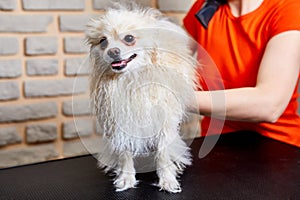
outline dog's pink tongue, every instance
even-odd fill
[[[115,61],[111,63],[111,67],[116,70],[120,70],[126,67],[127,66],[127,62],[128,63],[132,60],[138,55],[136,54],[131,55],[128,59],[121,60],[119,61]]]
[[[114,62],[110,65],[114,68],[117,68],[122,66],[127,65],[127,61],[125,60],[123,60],[118,62]]]

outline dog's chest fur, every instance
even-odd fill
[[[179,123],[182,121],[184,114],[183,101],[179,94],[183,92],[178,90],[183,90],[186,83],[182,82],[180,87],[174,87],[175,82],[182,80],[182,77],[172,77],[172,80],[164,80],[168,78],[163,76],[154,76],[145,72],[140,73],[125,74],[113,79],[103,77],[100,82],[95,96],[97,120],[105,136],[109,138],[116,150],[121,151],[127,150],[138,153],[145,153],[152,150],[158,146],[159,138],[164,136],[165,132],[173,132],[177,135]]]

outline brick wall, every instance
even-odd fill
[[[83,43],[85,25],[90,17],[103,13],[103,8],[109,4],[110,0],[0,0],[0,167],[12,166],[79,155],[87,153],[78,136],[80,135],[85,144],[92,144],[97,136],[94,125],[89,116],[87,91],[88,87],[87,70],[79,70],[81,62],[85,59],[88,48]],[[194,0],[139,0],[144,5],[159,8],[179,24]],[[77,85],[73,88],[75,78]],[[74,122],[74,116],[76,120],[77,130]],[[74,103],[71,102],[74,97]]]

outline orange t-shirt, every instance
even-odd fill
[[[197,0],[194,4],[187,15],[184,19],[184,24],[187,30],[191,35],[208,53],[215,63],[222,79],[225,89],[245,87],[254,87],[256,83],[259,66],[266,46],[269,40],[277,34],[290,30],[300,30],[300,0],[264,0],[260,6],[255,10],[240,17],[234,17],[231,12],[228,4],[221,5],[209,23],[208,29],[205,29],[196,18],[195,15],[203,5],[204,0]],[[300,118],[297,112],[297,101],[298,93],[296,87],[293,95],[285,111],[276,123],[259,123],[241,122],[226,120],[223,128],[222,133],[231,132],[242,130],[250,130],[255,131],[265,136],[300,147]],[[209,127],[211,119],[218,125],[218,120],[207,117],[202,120],[202,135],[214,134],[214,128]],[[205,65],[201,76],[207,76],[204,80],[213,81],[213,75],[205,74]],[[221,89],[216,86],[208,87],[203,81],[204,90]],[[201,59],[201,52],[198,59]],[[289,66],[285,66],[287,71]]]

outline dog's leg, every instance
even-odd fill
[[[126,190],[130,188],[134,188],[137,183],[138,183],[135,177],[135,172],[133,158],[131,153],[129,152],[123,152],[119,157],[118,165],[118,169],[116,171],[117,177],[115,181],[114,182],[115,188],[116,186],[116,191],[122,191]]]
[[[177,179],[178,174],[182,173],[186,165],[191,165],[191,157],[189,149],[179,136],[179,135],[174,134],[175,130],[168,134],[163,135],[160,139],[158,150],[156,156],[157,174],[159,178],[159,182],[157,186],[162,190],[165,190],[169,192],[176,193],[181,192],[181,188],[179,183]]]
[[[171,149],[172,144],[170,138],[167,137],[168,134],[161,136],[159,143],[158,150],[156,156],[157,174],[159,178],[159,181],[158,186],[161,190],[165,190],[172,193],[176,193],[181,192],[181,188],[179,183],[177,179],[177,171],[178,169],[172,160]]]
[[[156,160],[157,164],[157,174],[159,178],[159,182],[157,186],[160,187],[161,190],[165,190],[172,193],[176,193],[181,192],[181,188],[179,183],[177,179],[176,180],[177,174],[177,168],[175,164],[172,161],[166,149],[163,150],[158,152]]]

